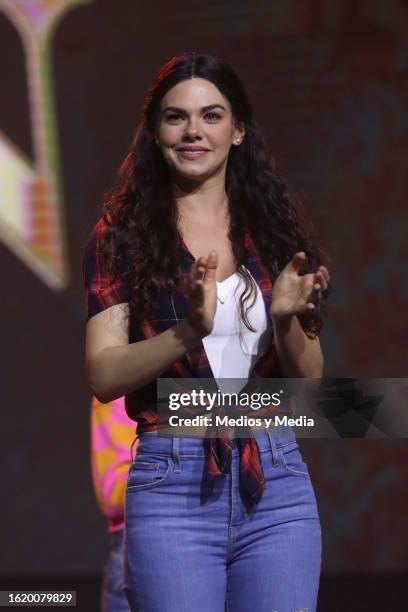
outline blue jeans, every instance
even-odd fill
[[[141,434],[137,456],[130,466],[125,508],[125,590],[132,612],[312,612],[316,610],[321,560],[321,530],[315,495],[306,464],[302,459],[293,431],[289,428],[258,432],[257,438],[266,485],[261,501],[250,508],[242,498],[239,487],[239,450],[233,447],[231,474],[214,477],[208,477],[203,439],[190,437],[163,437],[151,432]]]
[[[129,612],[129,607],[125,593],[123,589],[123,541],[124,531],[120,530],[110,533],[110,548],[109,557],[104,572],[101,600],[101,612]]]

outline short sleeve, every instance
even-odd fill
[[[111,275],[107,272],[103,263],[103,259],[101,249],[101,239],[106,227],[102,217],[96,225],[88,242],[85,248],[83,260],[83,277],[85,293],[85,305],[87,316],[87,320],[96,314],[114,305],[121,303],[126,303],[130,301],[130,293],[128,283],[124,280],[120,279],[114,281]],[[119,245],[115,245],[115,251],[119,249]]]

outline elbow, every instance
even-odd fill
[[[323,370],[321,369],[316,370],[308,377],[316,379],[321,379],[323,376]]]
[[[115,389],[107,386],[90,384],[93,394],[100,403],[106,404],[115,400],[123,396],[124,394],[119,392]]]
[[[93,394],[100,403],[105,404],[106,404],[112,401],[117,398],[111,393],[109,393],[109,390],[101,389],[98,387],[93,386],[95,385],[91,385],[91,387]]]
[[[90,386],[94,395],[99,402],[106,404],[113,401],[117,399],[123,395],[123,393],[119,393],[117,389],[112,387],[104,377],[98,378],[92,378],[90,375],[89,380]]]
[[[116,399],[113,395],[112,391],[105,385],[101,384],[97,381],[93,380],[89,375],[88,380],[93,394],[100,403],[105,404],[110,402]]]
[[[109,377],[104,374],[103,370],[100,366],[100,364],[94,364],[88,363],[87,370],[87,378],[93,394],[99,402],[106,404],[116,399],[120,396],[110,384]]]

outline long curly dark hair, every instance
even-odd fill
[[[197,77],[211,81],[230,103],[233,119],[245,125],[245,137],[239,147],[231,146],[227,163],[225,183],[230,219],[230,238],[238,272],[245,281],[245,290],[240,299],[241,316],[247,328],[254,331],[246,315],[256,300],[256,285],[242,264],[245,258],[244,232],[247,228],[273,281],[297,251],[305,251],[308,260],[301,273],[315,271],[322,262],[322,252],[313,239],[303,208],[289,192],[286,182],[277,172],[266,143],[252,115],[252,109],[242,83],[235,72],[225,61],[210,55],[191,52],[170,59],[159,71],[149,89],[141,122],[137,128],[129,150],[120,167],[117,182],[102,204],[103,218],[105,226],[102,243],[103,260],[114,280],[127,280],[131,295],[130,302],[131,311],[139,321],[150,315],[152,304],[161,292],[172,293],[183,288],[178,251],[181,239],[178,230],[178,210],[172,193],[170,170],[154,138],[162,98],[172,87],[185,80]],[[327,291],[317,308],[299,316],[303,329],[311,338],[322,328],[324,303],[327,297]],[[244,304],[250,300],[247,310]]]

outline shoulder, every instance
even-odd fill
[[[84,263],[86,263],[86,259],[98,251],[102,242],[103,237],[106,232],[107,224],[102,216],[98,220],[89,233],[88,233],[84,243]]]
[[[84,253],[84,258],[85,260],[90,257],[97,257],[101,255],[103,250],[109,249],[114,256],[123,247],[125,243],[122,235],[117,226],[104,216],[101,216],[96,223],[91,231],[85,244]]]
[[[109,220],[104,217],[106,216],[101,216],[96,223],[91,231],[88,243],[100,244],[102,240],[107,234],[111,234],[114,239],[115,235],[114,227]]]
[[[126,277],[119,268],[119,249],[121,241],[114,225],[107,223],[105,218],[101,217],[97,222],[85,247],[83,259],[83,274],[88,318],[99,312],[119,303],[130,302],[130,292]],[[107,261],[107,252],[109,248],[109,260],[115,259],[115,270]],[[102,241],[108,231],[107,242]]]

